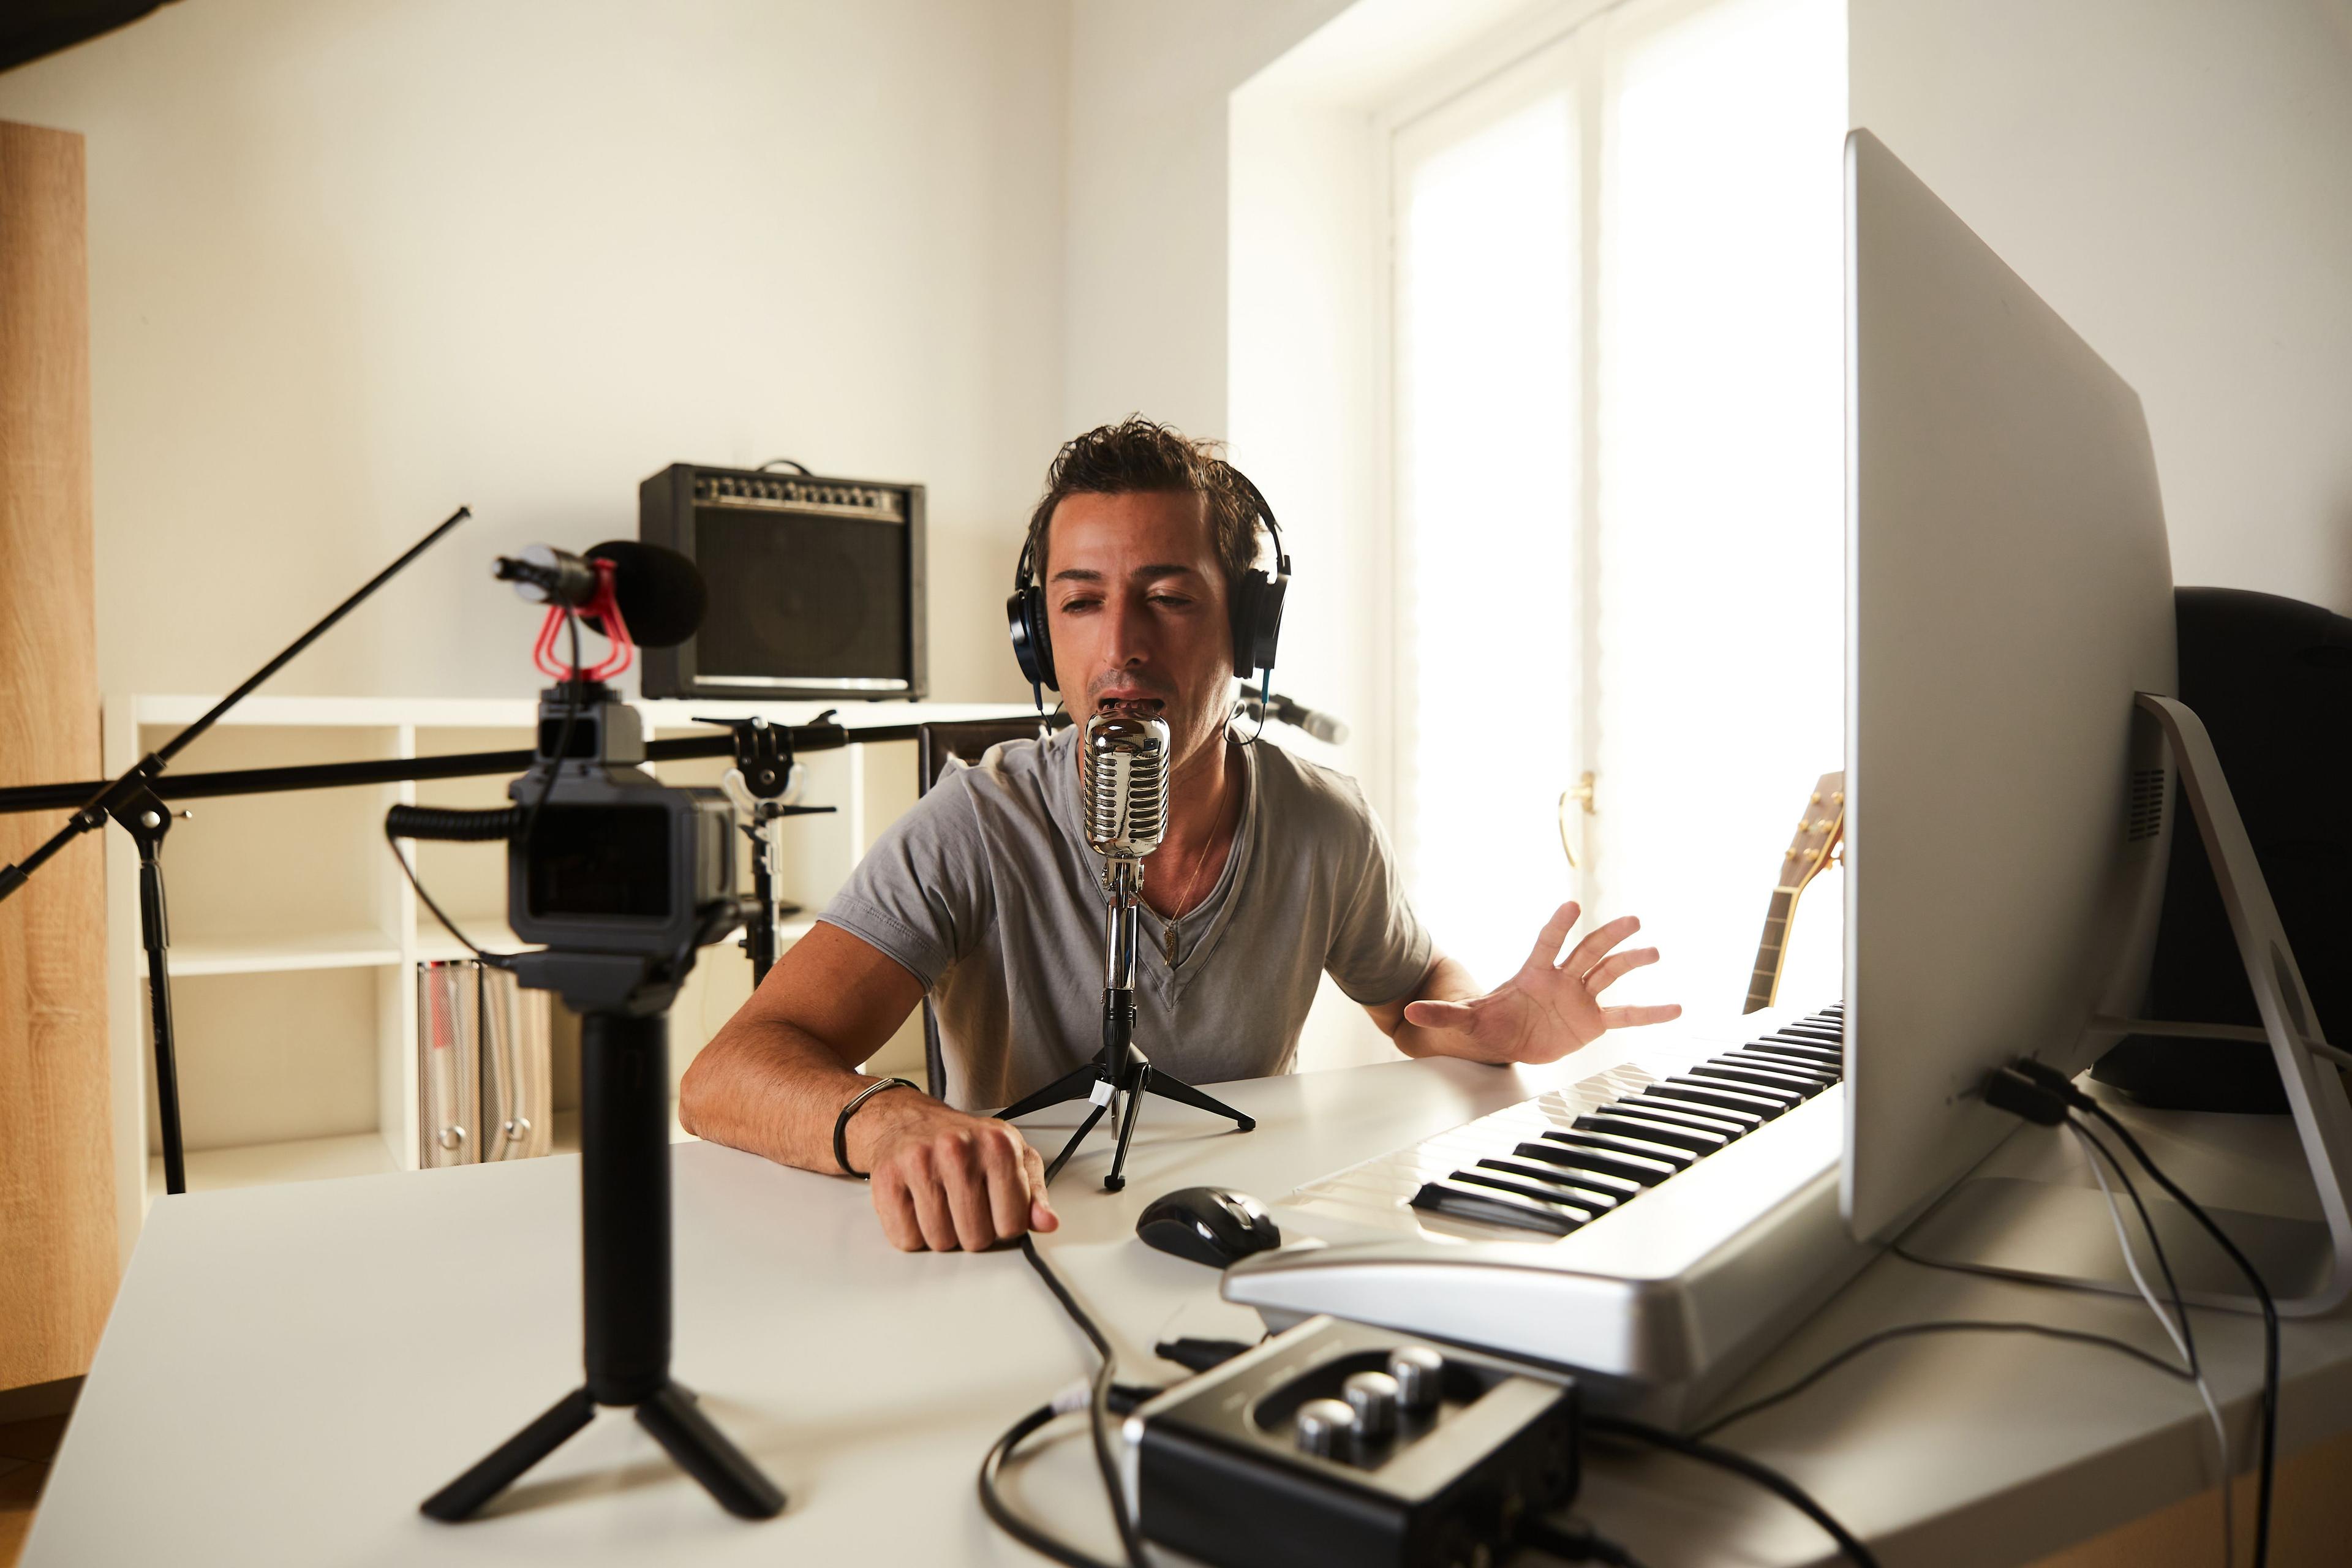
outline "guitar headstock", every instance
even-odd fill
[[[1845,810],[1844,774],[1841,771],[1822,775],[1811,791],[1789,849],[1785,852],[1779,885],[1792,891],[1801,889],[1830,862],[1832,854],[1843,842]]]

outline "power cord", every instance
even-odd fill
[[[1876,1560],[1867,1548],[1808,1493],[1778,1471],[1743,1455],[1665,1428],[1621,1415],[1588,1413],[1581,1419],[1585,1432],[1623,1437],[1732,1472],[1774,1493],[1811,1519],[1833,1539],[1843,1554],[1860,1568],[1877,1568]]]
[[[2126,1169],[2095,1132],[2071,1121],[2068,1128],[2084,1150],[2088,1166],[2105,1200],[2128,1273],[2141,1296],[2182,1357],[2207,1413],[2216,1441],[2224,1542],[2223,1568],[2234,1568],[2234,1542],[2231,1455],[2226,1424],[2202,1369],[2186,1305],[2151,1218]],[[2138,1214],[2170,1295],[2174,1311],[2168,1317],[2141,1271],[2114,1191],[2099,1166],[2102,1160],[2114,1170]]]
[[[1942,1332],[1980,1332],[2025,1334],[2097,1346],[2131,1357],[2172,1378],[2189,1382],[2192,1374],[2137,1346],[2112,1337],[2028,1322],[1994,1320],[1939,1320],[1903,1325],[1874,1332],[1852,1344],[1783,1387],[1717,1416],[1693,1429],[1691,1436],[1704,1439],[1730,1426],[1800,1395],[1844,1365],[1876,1347],[1902,1339]]]
[[[1521,1542],[1570,1563],[1600,1563],[1611,1568],[1646,1568],[1629,1549],[1584,1524],[1563,1526],[1540,1518],[1525,1522],[1518,1536]]]
[[[1986,1080],[1986,1102],[2042,1126],[2081,1125],[2072,1113],[2081,1110],[2096,1118],[2125,1147],[2137,1164],[2202,1227],[2246,1278],[2262,1310],[2264,1336],[2264,1373],[2262,1398],[2254,1568],[2266,1568],[2275,1467],[2275,1438],[2279,1380],[2279,1327],[2275,1301],[2258,1270],[2203,1208],[2157,1165],[2134,1136],[2097,1100],[2077,1089],[2066,1076],[2031,1058],[2021,1058]]]

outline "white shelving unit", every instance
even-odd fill
[[[415,964],[465,953],[420,906],[384,845],[383,815],[393,804],[505,805],[506,776],[194,801],[163,844],[184,1135],[191,1191],[417,1168]],[[174,773],[530,748],[537,712],[533,700],[279,698],[253,697],[173,761]],[[137,902],[137,858],[126,835],[108,830],[110,1007],[119,1228],[125,1257],[163,1178]],[[812,911],[823,908],[877,834],[917,797],[915,745],[909,740],[807,753],[802,801],[839,810],[786,820],[781,895]],[[504,921],[504,858],[498,846],[421,842],[412,847],[424,884],[473,940],[493,949],[514,944]],[[731,941],[706,949],[671,1012],[673,1079],[750,993],[749,962]],[[119,772],[208,709],[213,697],[131,695],[107,704],[107,771]],[[807,723],[824,705],[638,702],[649,738],[707,731],[696,715],[760,713],[779,723]],[[851,728],[980,717],[1004,708],[902,703],[845,705],[841,718]],[[577,1098],[577,1026],[557,1009],[554,1085],[560,1149]],[[877,1069],[919,1073],[922,1048],[918,1017],[875,1058]],[[730,764],[719,758],[658,765],[667,783],[714,785]],[[811,929],[806,914],[785,925],[787,942]]]

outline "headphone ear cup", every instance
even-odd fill
[[[1033,585],[1017,589],[1007,600],[1008,630],[1018,665],[1024,679],[1044,689],[1058,689],[1046,621],[1045,599],[1042,591]]]
[[[1249,682],[1255,668],[1256,637],[1255,628],[1260,595],[1265,579],[1264,573],[1249,572],[1234,584],[1232,592],[1229,615],[1234,672],[1245,684]]]
[[[1246,683],[1256,670],[1271,671],[1275,666],[1287,580],[1253,570],[1237,585],[1234,596],[1234,643],[1235,674]]]

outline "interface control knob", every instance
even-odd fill
[[[1391,1352],[1386,1370],[1397,1385],[1399,1403],[1404,1412],[1416,1416],[1426,1416],[1435,1411],[1441,1400],[1444,1361],[1438,1352],[1424,1346],[1407,1346]]]
[[[1342,1386],[1342,1394],[1354,1416],[1354,1432],[1360,1441],[1375,1442],[1391,1436],[1396,1429],[1400,1385],[1395,1378],[1383,1372],[1361,1372],[1348,1376]]]
[[[1295,1418],[1296,1442],[1302,1452],[1328,1458],[1343,1458],[1347,1457],[1354,1414],[1349,1405],[1335,1399],[1317,1399],[1301,1405]]]

